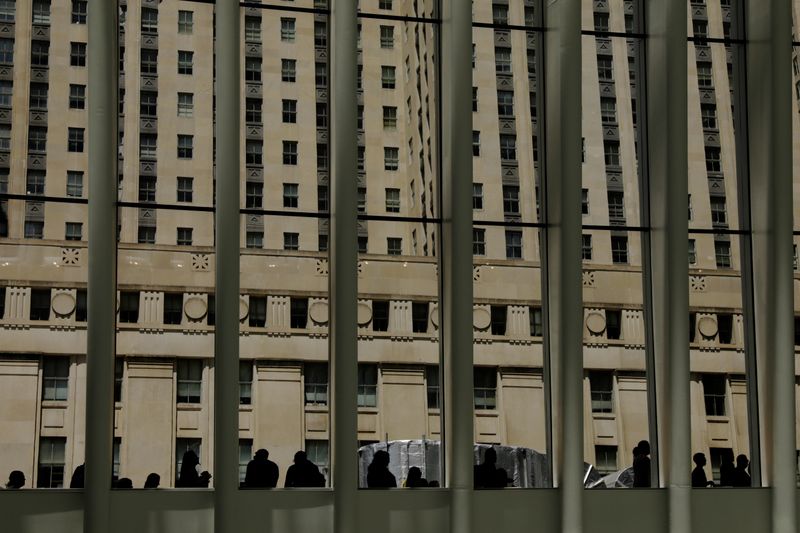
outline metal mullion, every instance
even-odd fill
[[[649,209],[650,215],[651,270],[653,357],[653,367],[656,405],[659,472],[659,485],[669,489],[669,531],[677,533],[691,531],[690,484],[691,429],[690,406],[690,371],[688,313],[688,262],[687,257],[688,219],[686,212],[688,189],[687,28],[687,4],[683,2],[665,2],[649,0],[645,14],[648,37],[646,48],[648,106],[644,111],[647,116]]]
[[[89,533],[105,533],[112,529],[110,522],[110,480],[112,475],[114,410],[114,366],[116,331],[116,271],[117,179],[101,179],[102,176],[117,176],[117,154],[118,42],[117,3],[106,0],[90,0],[88,23],[89,38],[87,46],[88,64],[88,129],[89,175],[98,177],[89,182],[89,254],[87,308],[87,351],[85,457],[89,459],[85,468],[84,515],[84,532]]]
[[[331,177],[330,256],[329,281],[331,306],[329,347],[332,394],[331,419],[330,425],[332,429],[331,472],[334,490],[334,503],[333,516],[335,533],[351,533],[357,530],[358,462],[357,450],[358,420],[358,386],[357,299],[358,289],[357,266],[357,182],[352,177],[357,175],[357,149],[354,140],[357,135],[357,0],[332,0],[330,23],[330,101]]]
[[[218,533],[225,533],[236,530],[239,516],[235,506],[238,487],[238,421],[240,251],[239,195],[240,191],[240,100],[241,80],[240,53],[240,8],[237,0],[217,0],[216,4],[216,111],[216,136],[217,142],[216,169],[224,169],[216,174],[217,184],[215,220],[215,256],[216,260],[215,285],[216,324],[214,342],[214,464],[215,471],[214,498],[214,530]]]
[[[583,434],[583,348],[581,335],[574,335],[574,326],[583,322],[581,238],[581,156],[582,150],[581,83],[582,79],[581,2],[548,2],[544,9],[545,22],[544,45],[545,68],[544,91],[546,182],[545,199],[548,234],[544,277],[547,281],[549,331],[552,437],[553,445],[554,483],[559,489],[561,530],[576,533],[583,530]]]

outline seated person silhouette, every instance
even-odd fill
[[[497,459],[496,451],[492,448],[488,448],[484,454],[484,462],[474,466],[474,488],[505,488],[508,482],[506,470],[495,466]]]
[[[314,463],[307,459],[307,455],[305,451],[297,451],[294,456],[294,464],[288,467],[284,487],[325,487],[325,478],[320,472],[318,467]]]
[[[199,476],[198,487],[208,488],[209,487],[209,483],[212,477],[210,473],[207,471],[202,471],[200,475]]]
[[[696,465],[691,475],[691,483],[693,488],[700,488],[710,486],[714,486],[714,481],[708,481],[703,467],[707,464],[707,462],[704,454],[700,452],[693,454],[693,461]]]
[[[746,455],[741,454],[736,457],[736,466],[733,475],[732,485],[735,487],[751,487],[751,478],[747,471],[749,465],[749,461]]]
[[[156,473],[149,473],[144,484],[144,489],[154,489],[159,487],[160,483],[160,475]]]
[[[117,481],[116,486],[117,489],[133,489],[133,487],[132,480],[128,478],[122,478]]]
[[[71,478],[69,488],[84,488],[85,468],[85,463],[78,466],[74,471]]]
[[[202,487],[201,479],[197,471],[197,467],[199,464],[199,459],[196,453],[191,450],[187,450],[183,455],[179,476],[175,484],[175,488],[185,488]]]
[[[432,488],[436,488],[440,487],[440,484],[438,480],[431,480],[430,482],[429,480],[428,486]]]
[[[634,480],[633,487],[651,487],[651,460],[649,456],[651,452],[650,445],[647,440],[641,440],[635,448],[635,456],[633,462]]]
[[[8,481],[5,486],[5,488],[10,490],[21,489],[25,484],[26,479],[25,478],[24,473],[18,470],[13,470],[15,471],[10,472]]]
[[[378,450],[375,454],[371,463],[368,467],[367,482],[368,488],[396,488],[397,484],[395,476],[389,471],[388,466],[390,462],[390,457],[387,451],[382,450]]]
[[[733,451],[730,449],[723,449],[721,457],[720,470],[720,479],[719,486],[734,486],[733,480],[735,467],[734,464],[734,460]]]
[[[422,472],[417,466],[409,468],[409,469],[405,484],[406,487],[411,488],[428,487],[429,485],[426,479],[422,477]]]
[[[279,472],[277,464],[269,460],[269,452],[265,449],[260,449],[256,451],[253,459],[247,464],[244,486],[248,488],[276,488],[279,476]]]

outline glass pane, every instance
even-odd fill
[[[437,0],[421,0],[412,3],[399,0],[359,0],[357,5],[360,13],[393,17],[406,17],[433,18],[439,16],[439,9]]]
[[[327,484],[329,428],[328,324],[329,320],[328,271],[329,203],[329,87],[327,55],[329,32],[327,14],[247,7],[242,10],[245,113],[242,136],[241,250],[240,377],[240,443],[240,452],[240,479],[242,488],[295,487],[321,487]]]

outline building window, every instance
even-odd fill
[[[247,466],[254,455],[252,449],[253,443],[252,439],[239,439],[239,464],[238,468],[239,472],[239,482],[240,486],[243,484],[246,478]]]
[[[193,201],[193,177],[177,177],[177,201],[180,202],[185,203]]]
[[[472,154],[476,157],[480,156],[480,132],[473,130],[472,133]]]
[[[318,102],[316,105],[316,126],[319,128],[328,128],[327,111],[327,104],[323,102]]]
[[[601,56],[597,56],[598,73],[598,77],[600,81],[613,81],[614,78],[613,73],[613,69],[612,58],[605,56]]]
[[[193,11],[179,10],[178,13],[178,34],[193,34]]]
[[[399,149],[395,147],[384,147],[384,169],[388,171],[394,171],[398,170],[399,162]]]
[[[283,149],[282,156],[284,165],[297,165],[298,153],[298,141],[282,141]]]
[[[115,358],[114,381],[114,402],[116,403],[121,402],[122,398],[122,391],[124,376],[124,360],[120,358]]]
[[[71,109],[84,109],[85,107],[86,93],[85,95],[86,85],[70,84],[69,107]]]
[[[530,335],[533,337],[543,337],[543,315],[542,308],[537,306],[530,306],[529,309],[529,317]]]
[[[473,112],[477,112],[478,108],[478,88],[476,87],[472,87],[472,110]]]
[[[157,138],[156,134],[150,134],[140,133],[139,157],[143,160],[155,160],[157,153]]]
[[[283,207],[288,208],[297,208],[299,204],[299,199],[298,184],[292,183],[283,183]]]
[[[368,237],[366,236],[358,236],[357,239],[358,253],[367,253],[368,247]]]
[[[505,161],[509,161],[516,160],[516,135],[500,134],[500,151],[501,159]]]
[[[68,389],[70,365],[70,361],[68,357],[60,356],[45,356],[42,362],[42,400],[55,401],[66,401],[68,398]]]
[[[191,246],[192,244],[193,228],[179,227],[177,229],[177,235],[176,244],[180,246]]]
[[[284,250],[292,251],[299,250],[299,234],[292,232],[283,232],[284,240]]]
[[[47,128],[38,126],[30,126],[28,130],[28,152],[46,152]]]
[[[357,146],[357,167],[359,171],[363,171],[365,166],[365,146]]]
[[[505,230],[506,248],[506,259],[522,259],[522,232],[518,230]]]
[[[590,371],[589,377],[591,396],[591,405],[593,413],[613,413],[613,373],[609,371]]]
[[[616,98],[612,97],[601,97],[600,103],[601,113],[601,119],[603,123],[608,124],[616,124],[617,120],[616,115]]]
[[[39,443],[39,454],[37,470],[37,488],[62,488],[64,485],[65,453],[66,437],[41,437]]]
[[[479,228],[473,228],[473,255],[478,256],[485,256],[486,252],[485,229]]]
[[[490,305],[491,325],[491,333],[494,335],[506,335],[507,319],[507,306],[503,305]]]
[[[509,215],[516,215],[520,213],[519,198],[519,186],[513,185],[503,185],[503,196],[504,214]]]
[[[496,72],[506,74],[512,72],[511,65],[511,49],[507,47],[495,47],[495,62]]]
[[[582,234],[582,260],[587,261],[592,261],[592,236],[589,234]]]
[[[261,81],[262,77],[262,59],[257,57],[245,57],[245,81]]]
[[[366,187],[357,187],[357,211],[362,213],[366,211]]]
[[[697,62],[697,68],[698,86],[702,88],[708,88],[713,87],[713,82],[711,62],[700,61],[702,62]]]
[[[328,189],[327,185],[319,185],[317,188],[318,198],[317,196],[318,211],[323,212],[327,212],[329,209],[329,202]]]
[[[261,16],[246,16],[244,24],[245,40],[249,42],[261,42]]]
[[[510,117],[514,116],[514,95],[513,91],[501,90],[497,90],[498,110],[498,115],[506,117]]]
[[[82,197],[83,193],[83,172],[77,171],[68,171],[67,176],[66,195],[69,197]]]
[[[157,117],[157,100],[158,94],[150,91],[140,91],[140,115],[144,117]]]
[[[595,467],[599,473],[603,476],[616,472],[618,469],[618,461],[617,457],[618,453],[618,446],[599,445],[595,445]]]
[[[715,240],[714,244],[715,250],[716,268],[731,268],[731,250],[729,241]]]
[[[178,74],[192,75],[193,71],[193,51],[188,51],[178,50]]]
[[[384,10],[391,10],[392,8],[392,0],[379,0],[379,9]]]
[[[49,320],[50,316],[51,300],[51,289],[37,289],[33,288],[31,292],[30,308],[29,317],[31,321],[44,321]]]
[[[690,265],[695,265],[697,260],[696,251],[696,243],[695,239],[689,239],[688,244],[688,260]]]
[[[383,89],[394,89],[396,81],[396,68],[393,66],[381,66],[381,83]]]
[[[619,141],[610,141],[606,140],[604,143],[604,154],[605,162],[606,166],[620,166],[619,151]]]
[[[720,374],[705,374],[701,376],[704,396],[705,410],[707,416],[726,416],[726,380],[724,375]]]
[[[246,150],[245,157],[246,164],[249,165],[261,166],[263,163],[263,146],[261,140],[247,140],[245,148]]]
[[[381,25],[380,28],[380,42],[381,48],[386,49],[390,49],[394,48],[394,27]]]
[[[262,107],[263,103],[261,99],[248,98],[246,99],[245,114],[245,121],[249,124],[262,122]]]
[[[604,12],[594,12],[594,25],[595,31],[600,32],[609,32],[609,14]]]
[[[192,159],[193,155],[193,135],[180,135],[180,133],[177,137],[177,157],[180,159]]]
[[[327,24],[323,21],[315,21],[314,28],[315,46],[322,48],[327,47]]]
[[[705,147],[705,152],[706,168],[708,172],[722,172],[721,163],[721,156],[719,147],[709,147]]]
[[[628,264],[628,236],[611,236],[611,240],[612,262],[615,264]]]
[[[328,249],[328,235],[326,234],[319,234],[318,237],[318,251],[321,252],[326,252]]]
[[[392,213],[400,213],[400,190],[396,188],[386,188],[385,191],[386,200],[385,201],[386,207],[386,211]]]
[[[317,87],[327,87],[327,64],[323,62],[316,62],[315,65],[315,83]]]
[[[718,340],[719,344],[724,344],[728,345],[733,344],[733,315],[729,313],[717,313],[718,331]]]
[[[256,296],[250,295],[249,300],[248,323],[250,327],[264,327],[266,324],[267,300],[265,296]]]
[[[263,231],[247,231],[246,236],[246,248],[263,248]]]
[[[32,170],[28,170],[26,181],[26,194],[33,195],[45,195],[45,175],[44,171]]]
[[[13,86],[13,82],[10,80],[0,80],[0,107],[6,108],[10,108],[12,103]]]
[[[139,202],[155,202],[156,194],[156,178],[153,176],[139,176]]]
[[[701,104],[701,117],[702,125],[704,129],[713,130],[717,130],[717,121],[716,104]]]
[[[13,65],[13,57],[14,39],[1,38],[0,41],[0,63],[7,65]],[[33,41],[33,43],[37,43],[39,41]]]
[[[608,201],[609,217],[611,219],[618,219],[625,220],[624,199],[624,193],[621,191],[608,191],[607,196]]]
[[[425,333],[428,331],[429,311],[429,304],[426,302],[412,302],[412,331],[416,333]]]
[[[402,238],[392,237],[387,237],[387,255],[402,255]]]
[[[156,9],[143,7],[141,10],[141,32],[144,33],[155,34],[158,30],[158,10]]]
[[[183,293],[164,293],[163,316],[163,324],[177,325],[181,324],[183,312]]]
[[[24,224],[24,238],[29,239],[43,239],[43,229],[44,225],[43,221],[30,221],[26,220]]]
[[[65,240],[72,241],[78,241],[82,240],[82,223],[70,222],[65,222]]]
[[[396,129],[397,125],[397,107],[393,106],[383,106],[383,125],[384,129]]]
[[[290,327],[293,329],[306,329],[308,318],[308,298],[293,298],[290,299]]]
[[[725,197],[717,196],[711,196],[710,201],[712,225],[717,226],[727,226],[727,218]]]
[[[305,405],[328,405],[328,363],[304,363],[303,369],[304,379],[304,391]]]
[[[203,363],[202,359],[179,359],[177,362],[177,396],[176,401],[179,403],[201,403]]]
[[[581,202],[581,211],[582,215],[589,215],[589,189],[583,188],[581,192],[582,197]]]
[[[13,23],[15,20],[15,16],[16,0],[0,0],[0,21]],[[85,3],[87,0],[81,0]]]
[[[179,92],[177,102],[177,116],[191,118],[193,115],[193,93],[189,93]]]
[[[297,101],[289,99],[282,99],[282,121],[285,123],[296,123],[297,111]]]
[[[358,364],[358,389],[357,393],[358,407],[377,407],[377,364]]]
[[[617,340],[621,339],[621,310],[612,310],[608,309],[605,314],[606,316],[606,338],[612,340]]]
[[[47,110],[48,92],[48,85],[40,83],[32,83],[30,87],[29,106],[31,110]]]
[[[120,291],[119,323],[138,323],[139,307],[139,291]]]
[[[50,23],[50,12],[51,8],[50,4],[50,0],[34,0],[32,8],[32,24],[49,25]]]
[[[428,409],[440,409],[440,390],[439,367],[435,365],[425,365],[425,380],[426,384],[427,406]]]
[[[188,452],[193,452],[198,459],[200,458],[201,454],[202,440],[198,438],[176,438],[176,446],[175,461],[176,459],[175,472],[176,486],[179,485],[180,480],[180,476],[184,455]]]
[[[258,182],[248,182],[246,184],[246,208],[254,209],[258,209],[262,208],[263,198],[263,184]]]
[[[239,405],[250,405],[252,400],[253,363],[250,359],[244,361],[240,361],[239,366]]]
[[[389,302],[384,300],[372,300],[372,331],[381,331],[383,332],[388,331],[389,319]]]
[[[138,228],[138,244],[155,244],[155,238],[156,230],[155,226],[146,226],[140,225]]]
[[[281,17],[281,41],[288,42],[295,42],[295,35],[296,31],[295,26],[295,18]]]
[[[474,379],[474,408],[477,410],[491,410],[496,409],[497,371],[495,367],[482,367],[476,366],[473,371]]]
[[[71,47],[70,58],[70,66],[86,67],[86,43],[76,42],[70,43]]]
[[[296,60],[292,59],[281,59],[281,80],[284,82],[296,82]]]

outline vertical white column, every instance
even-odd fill
[[[554,481],[559,488],[561,504],[561,531],[565,533],[580,533],[583,523],[583,375],[582,331],[581,188],[581,155],[582,151],[581,114],[581,2],[577,0],[547,2],[545,9],[544,57],[545,157],[545,219],[547,226],[545,261],[548,304],[553,455]]]
[[[645,27],[648,37],[645,45],[647,106],[646,111],[651,239],[651,277],[654,354],[655,392],[658,427],[657,431],[660,486],[669,488],[669,528],[674,533],[690,531],[690,504],[691,434],[688,311],[688,230],[687,203],[688,199],[687,26],[687,3],[646,0],[645,5]]]
[[[118,113],[117,108],[118,86],[118,41],[117,2],[105,0],[90,0],[88,8],[88,97],[89,212],[88,216],[89,254],[87,307],[88,311],[86,405],[86,451],[84,529],[85,533],[107,533],[110,529],[110,488],[112,472],[113,393],[116,315],[117,141]]]
[[[792,13],[790,0],[770,0],[759,2],[746,2],[747,72],[747,101],[750,179],[756,348],[758,367],[759,414],[761,421],[761,460],[763,482],[772,487],[772,531],[776,533],[796,531],[795,442],[795,362],[793,335],[792,174],[791,76],[790,71],[791,59]]]
[[[471,147],[472,113],[471,93],[472,81],[472,23],[470,6],[458,0],[442,0],[441,48],[442,170],[442,228],[440,270],[442,279],[444,403],[444,437],[446,486],[450,488],[452,497],[450,510],[451,530],[467,533],[471,530],[471,496],[473,485],[473,445],[474,441],[473,388],[473,344],[472,211],[472,158]]]
[[[331,471],[334,487],[334,532],[339,533],[352,533],[356,531],[356,502],[358,486],[357,435],[358,408],[357,403],[357,320],[356,316],[358,284],[357,273],[357,150],[356,146],[357,128],[357,4],[356,0],[331,0],[331,38],[330,91],[329,95],[331,115],[331,234],[329,280],[332,306],[330,324],[330,349],[332,394],[331,425],[333,430]]]
[[[240,61],[240,8],[237,0],[216,0],[216,81],[216,132],[217,152],[215,174],[216,179],[215,246],[216,271],[215,276],[216,309],[214,395],[214,478],[215,498],[214,526],[217,533],[228,533],[237,529],[237,518],[235,500],[238,488],[238,400],[240,245],[239,202],[240,192],[240,86],[241,82]]]

